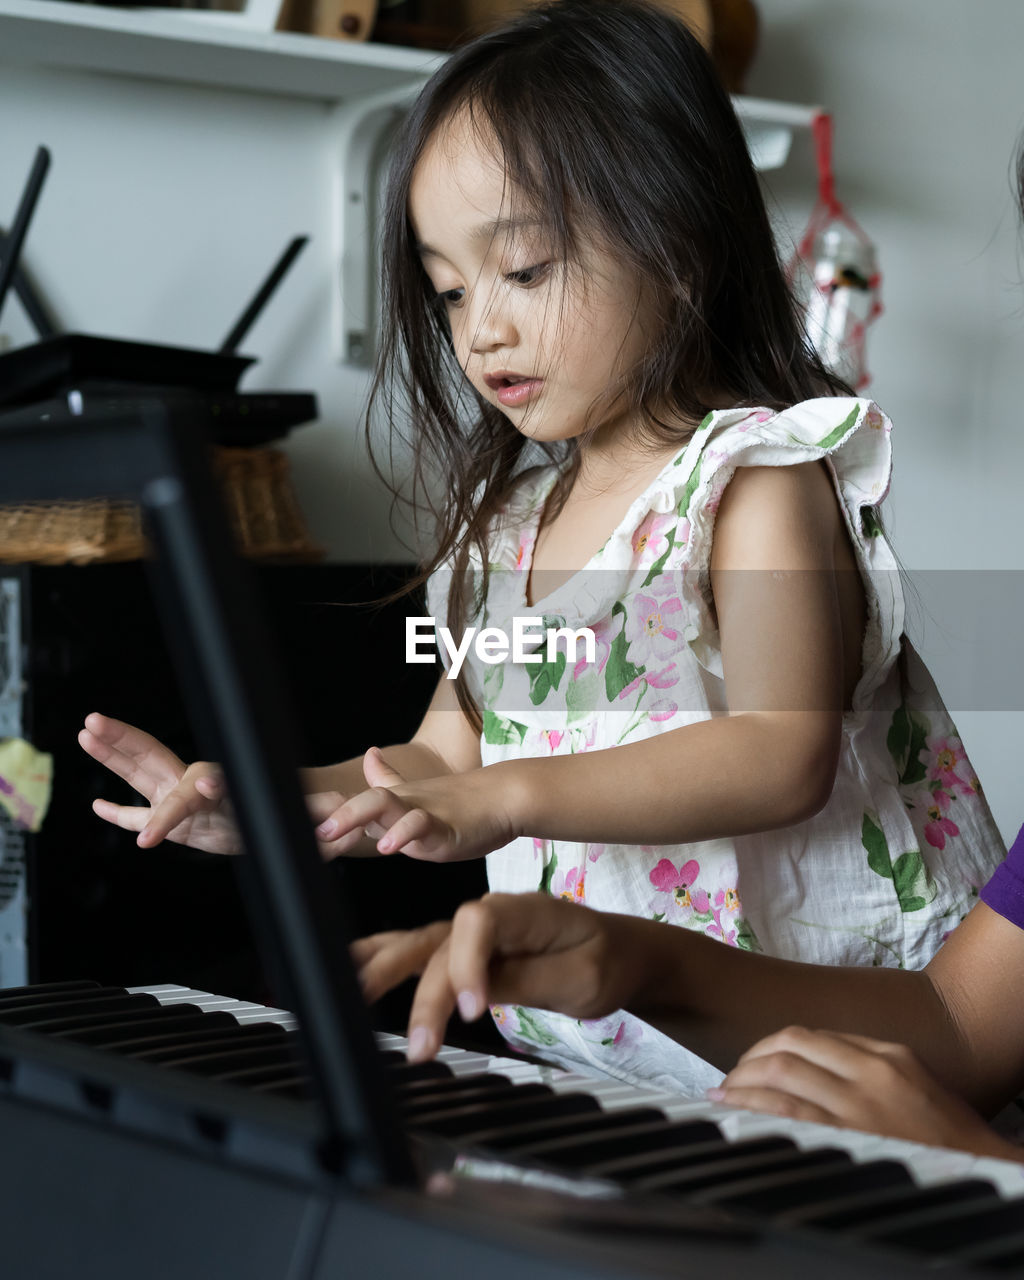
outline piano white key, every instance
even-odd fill
[[[126,988],[129,994],[145,993],[155,996],[163,1005],[194,1004],[204,1012],[228,1012],[242,1024],[259,1023],[273,1023],[281,1025],[287,1030],[294,1030],[298,1025],[294,1015],[284,1010],[205,992],[173,984],[156,985]]]
[[[1002,1195],[1012,1198],[1024,1195],[1024,1164],[990,1157],[973,1157],[968,1176],[983,1178],[992,1181],[997,1187]]]

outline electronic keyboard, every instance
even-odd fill
[[[903,1255],[910,1264],[1024,1265],[1024,1165],[811,1123],[783,1120],[526,1061],[443,1047],[432,1063],[407,1064],[404,1037],[378,1032],[380,1062],[417,1155],[422,1179],[489,1188],[489,1192],[579,1201],[591,1230],[593,1214],[615,1221],[620,1238],[633,1217],[639,1253],[647,1251],[646,1230],[664,1236],[675,1214],[682,1224],[703,1213],[715,1224],[724,1251],[736,1250],[751,1234],[843,1248],[866,1265],[874,1250],[882,1260]],[[0,1025],[97,1049],[167,1073],[185,1073],[260,1096],[309,1105],[309,1080],[291,1013],[171,984],[123,989],[78,982],[0,991]]]

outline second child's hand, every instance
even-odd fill
[[[497,764],[462,773],[407,782],[400,773],[388,764],[378,748],[369,748],[362,764],[369,789],[344,800],[316,829],[316,834],[331,855],[348,853],[366,834],[377,839],[377,851],[383,854],[402,853],[417,859],[441,862],[475,859],[503,846],[521,834],[513,815],[515,803],[511,771]]]
[[[643,948],[636,945],[635,931],[650,922],[599,912],[541,894],[490,894],[460,907],[452,922],[438,922],[418,929],[377,934],[354,942],[351,949],[367,1002],[372,1002],[412,976],[420,976],[409,1017],[409,1060],[426,1060],[439,1050],[447,1023],[456,1007],[466,1022],[483,1015],[490,1003],[511,1002],[545,1008],[579,1018],[599,1018],[623,1006],[644,979]]]

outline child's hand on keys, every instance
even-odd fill
[[[413,1061],[429,1059],[440,1049],[447,1022],[457,1007],[465,1022],[481,1017],[491,1003],[513,1003],[545,1008],[580,1018],[602,1017],[622,1006],[630,993],[634,976],[628,962],[630,951],[620,934],[637,922],[539,894],[490,894],[460,907],[451,923],[441,922],[410,931],[382,933],[355,942],[351,948],[366,999],[371,1002],[414,975],[421,975],[410,1013],[408,1057]]]
[[[462,773],[406,782],[402,775],[388,764],[378,748],[372,747],[364,755],[363,770],[369,789],[344,800],[315,830],[324,848],[332,855],[350,852],[366,835],[377,841],[377,851],[383,854],[402,853],[417,859],[439,862],[466,860],[480,857],[511,842],[520,833],[510,811],[514,803],[510,771],[499,764]]]
[[[125,780],[147,801],[146,805],[128,806],[101,799],[93,800],[93,810],[98,816],[126,830],[136,832],[139,847],[150,848],[166,839],[207,852],[229,854],[241,852],[240,838],[231,811],[220,766],[209,762],[196,762],[188,766],[158,740],[138,728],[94,712],[88,716],[77,740],[89,755]],[[319,822],[337,807],[340,797],[335,792],[306,796],[312,822]],[[329,855],[331,846],[321,843],[321,851]]]
[[[745,1052],[719,1088],[708,1090],[708,1097],[726,1104],[794,1119],[811,1121],[1006,1158],[1008,1147],[963,1100],[951,1093],[925,1069],[906,1046],[852,1034],[812,1030],[795,1025],[765,1038]],[[1019,1146],[1009,1158],[1022,1159]]]

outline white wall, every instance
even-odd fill
[[[894,420],[895,472],[888,512],[889,533],[920,597],[911,601],[910,627],[948,699],[1005,837],[1012,838],[1024,818],[1024,682],[1019,663],[1024,626],[1024,543],[1018,514],[1024,457],[1024,282],[1018,258],[1018,222],[1009,179],[1012,152],[1024,121],[1024,6],[1013,0],[757,0],[762,20],[762,44],[746,89],[758,96],[824,104],[834,112],[837,192],[878,245],[885,310],[870,336],[871,392]],[[769,183],[790,225],[800,230],[809,212],[814,175],[810,139],[798,138],[791,163]]]
[[[1024,296],[1007,172],[1014,141],[1024,119],[1024,7],[1014,0],[759,0],[763,42],[747,89],[763,97],[825,104],[835,112],[838,191],[879,246],[886,311],[871,335],[872,391],[895,421],[896,473],[888,520],[900,556],[917,581],[923,604],[915,631],[952,704],[1005,836],[1024,819],[1024,768],[1016,762],[1024,732],[1024,684],[1014,669],[1024,602],[1024,548],[1016,525],[1017,494],[1024,454],[1019,405],[1024,397]],[[357,427],[366,376],[337,366],[330,348],[332,139],[327,110],[314,103],[3,66],[0,53],[0,221],[9,222],[36,143],[47,142],[55,161],[29,242],[28,256],[64,327],[202,346],[217,343],[289,236],[310,233],[312,242],[245,345],[264,359],[245,380],[248,388],[315,389],[321,397],[322,422],[296,431],[288,444],[303,505],[315,536],[340,560],[405,558],[363,455]],[[810,210],[813,173],[806,135],[771,186],[790,225],[800,227]],[[19,343],[30,336],[17,304],[9,301],[0,329]],[[956,602],[973,593],[970,610]],[[988,622],[999,611],[998,635]]]

